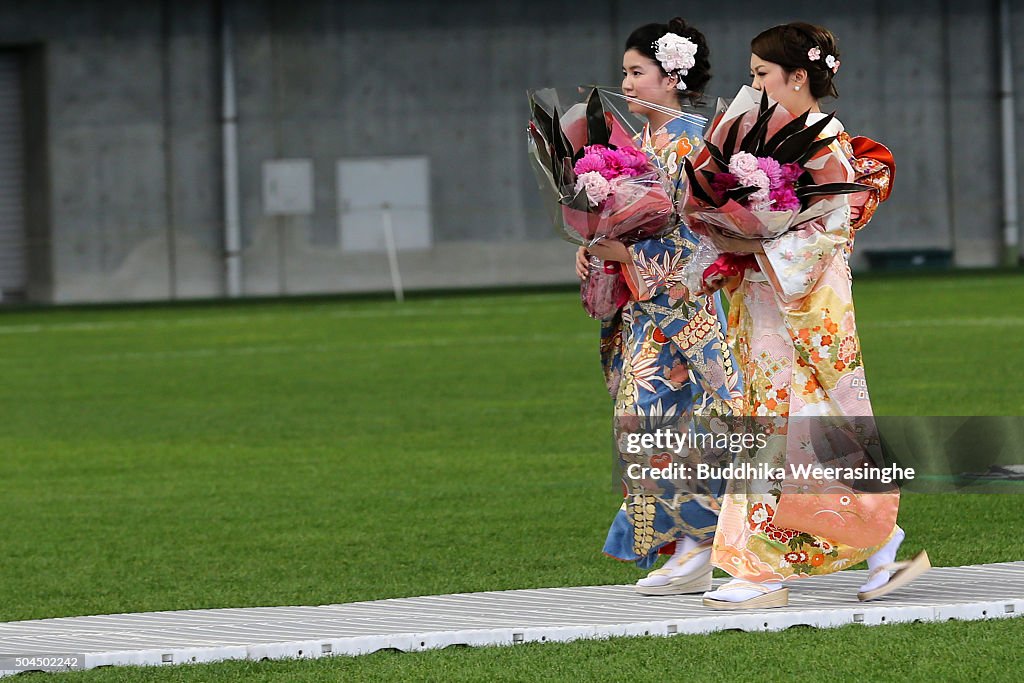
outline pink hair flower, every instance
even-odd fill
[[[810,49],[807,54],[809,61],[818,61],[821,57],[821,53],[819,47],[815,46]]]

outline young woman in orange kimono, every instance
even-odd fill
[[[856,227],[862,224],[863,194],[840,196],[841,208],[770,240],[744,240],[712,235],[721,251],[754,256],[733,286],[727,333],[744,380],[747,414],[780,419],[784,427],[770,438],[756,459],[786,468],[813,459],[811,430],[829,419],[872,416],[856,326],[848,260]],[[704,595],[704,605],[721,609],[782,606],[788,603],[787,580],[835,572],[866,560],[872,572],[858,594],[862,600],[882,596],[928,569],[927,556],[922,553],[911,563],[893,563],[905,533],[895,523],[899,492],[803,495],[781,482],[747,482],[736,480],[725,495],[713,544],[712,562],[735,578],[719,589]],[[840,64],[834,36],[826,29],[801,22],[770,28],[753,39],[750,61],[752,84],[795,116],[809,110],[808,125],[823,119],[818,100],[837,95],[833,81]],[[852,182],[856,177],[849,153],[849,139],[838,120],[832,120],[821,135],[838,139],[805,165],[814,182]],[[712,129],[707,139],[721,141],[725,131]],[[837,520],[823,525],[821,518]]]

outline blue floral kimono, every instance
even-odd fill
[[[609,320],[601,323],[601,359],[609,391],[614,398],[615,430],[621,466],[636,462],[649,467],[664,467],[666,453],[625,456],[622,433],[643,424],[643,432],[662,425],[684,431],[696,416],[739,414],[743,390],[737,367],[725,341],[726,319],[715,297],[695,296],[685,287],[683,271],[699,241],[683,223],[665,237],[637,242],[628,247],[634,261],[622,270],[629,273],[633,290],[640,293]],[[660,550],[669,552],[676,539],[686,535],[700,541],[713,537],[725,484],[705,481],[700,487],[675,485],[671,480],[637,480],[624,476],[625,499],[613,522],[604,547],[605,555],[646,568],[653,565]],[[701,142],[704,120],[683,114],[652,135],[645,133],[641,144],[650,157],[660,160],[670,177],[681,178],[674,187],[677,198],[684,189],[686,175],[679,172],[684,156],[695,156]]]

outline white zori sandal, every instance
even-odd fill
[[[650,572],[647,577],[638,581],[635,585],[636,592],[645,595],[673,595],[693,593],[702,593],[711,589],[713,568],[710,562],[711,545],[699,545],[684,553],[678,552],[670,559],[671,567],[663,567]],[[704,562],[698,562],[696,566],[685,573],[677,573],[702,552],[708,554]]]
[[[869,576],[869,584],[874,576],[882,572],[890,572],[891,576],[888,581],[876,589],[858,592],[857,596],[859,600],[864,601],[872,600],[883,596],[907,584],[924,573],[931,567],[929,558],[926,551],[922,551],[909,561],[892,562],[881,566],[874,569]]]
[[[734,579],[713,592],[705,593],[703,599],[703,605],[717,609],[727,609],[732,610],[762,608],[784,607],[788,605],[788,599],[789,589],[777,583],[763,584]],[[751,594],[751,597],[743,598],[739,595],[726,597],[727,593],[741,591]]]

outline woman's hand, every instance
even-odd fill
[[[708,234],[715,245],[720,251],[724,252],[744,254],[757,253],[765,253],[760,239],[746,239],[727,237],[723,235],[715,230],[709,230]]]
[[[622,242],[612,239],[604,239],[589,247],[588,252],[604,261],[614,261],[624,263],[631,263],[633,259],[627,248]]]
[[[575,267],[576,274],[581,281],[585,281],[589,274],[589,255],[585,247],[580,246],[576,252]]]

